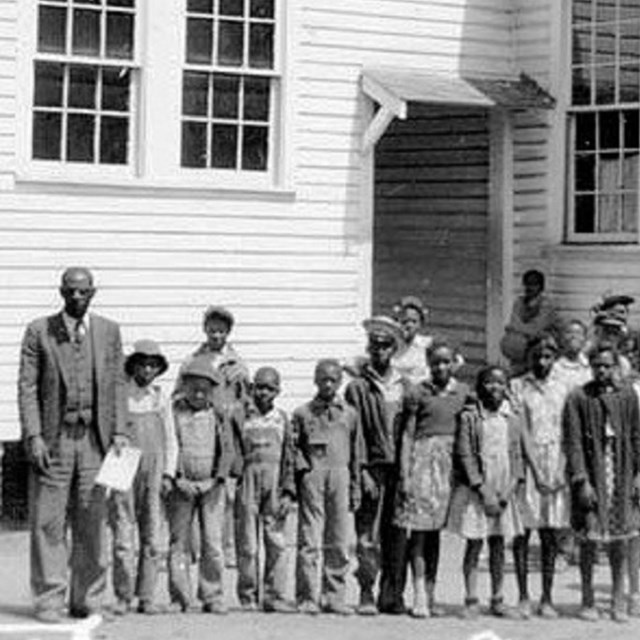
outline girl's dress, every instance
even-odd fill
[[[506,400],[496,412],[490,412],[479,406],[467,409],[461,414],[455,446],[455,482],[447,528],[467,539],[484,539],[491,536],[500,536],[511,538],[522,533],[523,528],[515,496],[517,485],[522,477],[522,461],[517,449],[521,446],[522,430],[517,416]],[[481,484],[498,493],[506,505],[499,516],[491,517],[485,515],[484,506],[478,491],[470,487]]]
[[[392,359],[392,365],[397,372],[412,383],[416,385],[424,381],[429,381],[431,377],[431,373],[427,361],[426,351],[433,342],[433,337],[417,334],[411,342],[400,347]]]
[[[401,484],[405,490],[403,494],[398,493],[396,500],[394,524],[404,529],[422,531],[439,530],[445,525],[451,493],[452,456],[456,415],[462,408],[469,392],[466,384],[451,379],[442,391],[427,381],[418,387],[415,408],[405,419],[401,458]]]
[[[536,379],[533,374],[528,373],[512,382],[512,386],[522,410],[526,428],[529,434],[534,459],[542,480],[553,489],[551,494],[543,496],[538,492],[531,469],[527,469],[525,482],[518,494],[520,508],[524,526],[529,529],[547,528],[558,529],[570,527],[570,516],[569,491],[566,479],[566,460],[562,445],[562,414],[568,390],[565,385],[552,377],[542,380]]]

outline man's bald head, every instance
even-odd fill
[[[62,288],[76,282],[81,281],[88,282],[92,289],[94,281],[92,273],[87,267],[69,267],[62,273],[60,285]]]

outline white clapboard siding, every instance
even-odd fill
[[[400,65],[440,71],[502,75],[512,70],[514,18],[511,0],[324,0],[297,0],[290,5],[290,37],[286,107],[292,133],[285,149],[290,161],[291,195],[239,194],[235,198],[201,190],[194,191],[139,185],[124,189],[109,186],[20,183],[0,196],[0,439],[16,437],[15,389],[19,344],[26,321],[58,309],[57,281],[63,268],[73,263],[92,267],[99,285],[94,309],[121,322],[126,349],[140,336],[160,339],[172,364],[164,383],[170,388],[179,361],[200,342],[202,310],[211,303],[227,304],[237,316],[237,326],[231,337],[252,368],[273,362],[283,373],[283,405],[291,408],[311,395],[313,363],[321,356],[350,357],[364,348],[361,324],[363,232],[363,160],[360,147],[365,126],[360,76],[363,65]],[[401,212],[406,223],[395,236],[403,243],[412,238],[411,226],[424,221],[417,236],[438,260],[444,255],[438,230],[444,220],[456,247],[464,245],[470,257],[465,266],[481,262],[482,246],[474,239],[482,230],[486,194],[480,186],[488,137],[461,117],[450,125],[442,119],[432,120],[433,155],[425,159],[424,139],[406,139],[385,168],[390,185],[407,170],[416,187]],[[17,0],[0,0],[0,168],[15,167]],[[444,277],[453,305],[438,297],[431,301],[436,319],[446,312],[460,337],[466,337],[470,358],[481,358],[485,336],[479,328],[483,313],[468,302],[482,297],[482,286],[476,281],[457,283]],[[452,135],[452,126],[469,141],[463,154],[438,146]],[[449,173],[468,186],[452,207],[455,188],[442,182]],[[432,180],[419,180],[419,167],[430,162]],[[396,213],[398,201],[388,198],[386,217]],[[394,280],[401,281],[404,273],[389,270]],[[395,260],[394,247],[386,247],[389,261]],[[407,259],[414,260],[414,249],[406,252]]]
[[[459,345],[472,370],[486,359],[486,268],[489,153],[487,111],[458,108],[446,109],[412,105],[408,120],[393,124],[379,143],[376,153],[376,180],[374,258],[374,301],[379,310],[387,313],[402,295],[415,294],[423,298],[430,310],[429,332],[449,338]],[[410,140],[415,154],[408,156],[404,166],[405,149]]]

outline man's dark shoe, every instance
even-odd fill
[[[115,621],[115,616],[113,612],[107,609],[102,608],[78,607],[71,607],[69,610],[69,617],[76,619],[85,619],[93,615],[100,615],[105,623]]]

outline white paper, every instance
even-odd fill
[[[137,448],[127,446],[122,449],[118,456],[113,448],[109,449],[95,480],[96,484],[102,485],[108,489],[125,492],[131,488],[137,470],[139,465],[141,454],[141,450]]]

